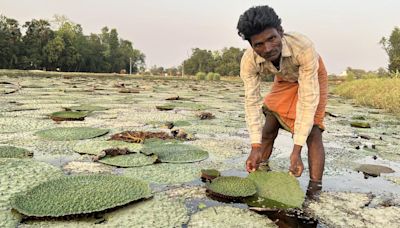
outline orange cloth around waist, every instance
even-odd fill
[[[282,122],[289,128],[292,133],[294,132],[294,124],[296,116],[296,108],[298,97],[298,83],[285,81],[279,76],[275,75],[275,79],[270,93],[264,98],[264,104],[268,110],[272,112],[280,118],[280,122]],[[320,90],[320,98],[314,118],[314,125],[318,125],[321,129],[325,129],[323,122],[325,114],[325,108],[327,103],[328,91],[328,77],[326,69],[321,57],[320,56],[319,61],[318,77]]]

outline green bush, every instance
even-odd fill
[[[209,72],[207,75],[206,80],[208,81],[212,81],[214,76],[214,73],[213,72]]]
[[[196,73],[196,79],[199,80],[205,80],[206,76],[207,75],[203,72],[200,72]]]
[[[219,81],[220,79],[220,74],[218,73],[214,73],[213,78],[214,81]]]

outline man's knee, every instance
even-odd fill
[[[317,141],[321,141],[322,139],[322,130],[318,127],[320,126],[314,125],[307,139],[307,144]]]

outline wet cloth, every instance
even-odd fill
[[[273,104],[285,105],[288,101],[290,106],[284,106],[289,113],[281,116],[291,119],[295,118],[292,131],[295,144],[303,146],[314,124],[314,119],[317,108],[320,102],[320,87],[318,71],[325,68],[319,68],[320,58],[314,47],[313,43],[305,36],[298,33],[285,33],[282,38],[282,50],[279,70],[269,61],[267,61],[256,53],[251,47],[245,51],[241,61],[241,67],[240,76],[244,82],[245,94],[245,106],[246,120],[250,135],[251,144],[261,143],[262,131],[263,126],[261,106],[263,102],[260,92],[261,80],[261,75],[266,74],[271,74],[275,75],[276,81],[274,84],[279,82],[279,86],[275,88],[274,94],[283,92],[286,94],[293,94],[297,91],[297,97],[287,101],[287,95],[283,96],[286,100],[283,102],[276,99],[277,103],[271,101],[270,108],[281,112],[281,109],[273,106]],[[295,107],[295,112],[290,111]],[[297,84],[297,87],[293,86]],[[278,96],[272,97],[277,98]]]
[[[284,81],[280,76],[275,76],[275,78],[271,91],[264,99],[263,112],[270,112],[277,118],[283,129],[290,131],[292,133],[294,133],[294,128],[296,116],[296,106],[298,99],[298,88],[299,86],[297,82],[292,82]],[[325,108],[327,103],[328,89],[328,78],[327,74],[322,58],[319,58],[318,80],[319,84],[319,88],[320,92],[319,101],[314,117],[314,125],[318,125],[321,130],[325,129],[323,122],[325,114]]]

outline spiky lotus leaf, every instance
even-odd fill
[[[52,178],[57,178],[63,175],[61,170],[51,165],[47,164],[43,162],[39,162],[31,159],[0,159],[0,210],[10,210],[10,198],[17,193],[25,191],[30,188],[36,185],[46,181]]]
[[[129,168],[124,169],[124,175],[131,177],[138,178],[147,181],[160,184],[172,184],[183,183],[192,181],[197,178],[199,173],[200,169],[193,164],[175,164],[162,163],[158,164],[146,166],[141,167]]]
[[[156,154],[161,162],[174,163],[184,163],[195,162],[204,160],[208,158],[208,152],[201,149],[195,146],[191,145],[175,143],[165,144],[154,145],[156,144],[147,145],[143,150],[145,154]]]
[[[12,207],[24,215],[39,217],[56,217],[70,215],[91,213],[101,211],[123,205],[144,198],[149,198],[151,195],[151,189],[147,183],[136,179],[121,176],[111,175],[79,175],[75,176],[71,176],[54,179],[39,185],[29,190],[25,193],[16,195],[12,202]]]
[[[249,174],[248,178],[254,182],[257,188],[257,193],[254,198],[246,202],[251,206],[261,207],[262,207],[263,202],[267,204],[263,207],[269,207],[271,206],[277,208],[296,208],[301,207],[304,200],[304,193],[301,188],[297,179],[288,173],[284,172],[274,172],[256,171]]]
[[[382,173],[393,173],[394,171],[394,170],[388,167],[379,165],[367,164],[363,164],[361,165],[355,169],[356,171],[361,172],[374,176],[378,176]]]
[[[246,197],[254,195],[257,192],[255,184],[250,179],[238,177],[236,176],[220,176],[222,177],[215,178],[212,182],[207,184],[207,189],[213,193],[216,193],[222,196],[230,197],[235,198]]]
[[[12,146],[0,146],[0,158],[21,158],[30,157],[34,154],[26,149]]]
[[[190,221],[188,227],[192,228],[209,227],[248,227],[257,228],[278,227],[274,223],[265,216],[263,216],[249,210],[245,209],[227,206],[216,206],[214,207],[210,207],[200,211],[191,216]]]
[[[42,138],[50,140],[62,141],[67,140],[77,140],[88,139],[98,137],[106,134],[110,131],[107,129],[103,129],[87,127],[63,127],[59,128],[56,128],[39,131],[34,134]]]
[[[75,120],[84,120],[84,119],[88,114],[88,112],[82,111],[74,112],[76,111],[61,111],[59,112],[55,112],[50,115],[50,118],[56,121]]]
[[[65,108],[66,110],[81,111],[101,111],[108,110],[108,108],[99,106],[87,105],[80,105],[78,106],[74,106],[66,108]]]
[[[143,154],[139,153],[136,153],[132,154],[123,155],[115,156],[108,156],[101,159],[97,162],[101,162],[101,163],[119,167],[138,167],[152,164],[157,160],[157,156],[155,155],[151,155],[147,156]]]
[[[125,149],[125,148],[132,152],[139,152],[143,148],[143,144],[133,143],[129,143],[122,141],[108,140],[110,141],[101,141],[97,140],[99,141],[93,141],[83,142],[76,145],[73,149],[76,153],[86,154],[99,155],[101,151],[112,148]]]

